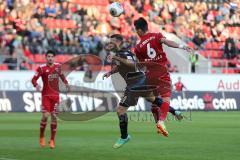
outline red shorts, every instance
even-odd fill
[[[150,72],[146,74],[147,80],[147,84],[150,85],[154,85],[158,87],[158,95],[162,97],[160,98],[171,97],[172,90],[172,86],[171,81],[170,74],[167,72],[163,74],[159,74],[158,72]]]
[[[43,113],[47,112],[52,113],[56,113],[56,109],[58,104],[59,104],[59,96],[42,96],[42,111]]]

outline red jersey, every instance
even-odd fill
[[[170,75],[167,69],[168,60],[167,59],[166,54],[163,50],[162,44],[160,43],[163,38],[165,39],[165,37],[160,33],[148,33],[141,37],[141,38],[140,42],[136,45],[135,49],[135,53],[138,60],[146,66],[146,74],[147,80],[146,80],[148,85],[153,85],[158,86],[158,92],[161,96],[162,97],[170,97],[171,95],[171,80]]]
[[[155,62],[162,65],[167,65],[167,59],[166,54],[163,50],[162,44],[160,42],[162,38],[166,38],[160,33],[148,33],[141,37],[141,38],[140,42],[136,45],[135,50],[136,57],[137,57],[140,62]]]
[[[36,71],[36,73],[32,79],[32,83],[35,88],[37,85],[37,81],[41,76],[43,83],[42,95],[44,96],[48,95],[49,96],[59,96],[59,77],[65,84],[69,84],[68,83],[65,77],[61,71],[61,65],[58,63],[54,63],[54,65],[53,66],[49,66],[45,64],[38,67]]]
[[[180,82],[178,82],[174,84],[175,86],[176,91],[180,92],[184,89],[182,88],[185,88],[184,84]]]

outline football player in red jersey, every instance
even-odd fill
[[[184,90],[182,89],[187,89],[185,85],[182,83],[181,78],[182,77],[178,77],[178,82],[177,82],[173,85],[175,86],[175,90],[178,92],[182,92]]]
[[[55,148],[55,138],[57,126],[56,109],[56,108],[59,103],[59,77],[63,81],[66,86],[66,87],[69,91],[69,87],[68,82],[65,77],[61,71],[61,65],[58,63],[54,63],[54,58],[55,54],[53,51],[49,50],[46,54],[46,59],[47,63],[38,67],[36,71],[36,73],[32,79],[32,83],[34,87],[35,87],[37,91],[40,91],[41,89],[40,85],[36,81],[41,77],[43,82],[42,97],[42,117],[40,125],[40,140],[39,142],[41,147],[45,147],[45,141],[44,134],[47,123],[48,117],[51,116],[51,137],[49,143],[51,149]]]
[[[166,54],[163,50],[162,44],[164,44],[170,47],[183,49],[189,52],[193,53],[193,50],[191,48],[181,44],[178,44],[173,41],[167,39],[160,33],[152,33],[148,31],[148,25],[147,21],[143,18],[142,17],[134,21],[134,26],[137,33],[140,38],[140,42],[135,46],[135,52],[136,56],[140,62],[147,63],[151,64],[147,68],[146,75],[149,83],[154,82],[155,82],[155,85],[160,86],[157,88],[159,88],[158,92],[162,99],[163,99],[163,103],[159,107],[161,109],[157,109],[158,107],[153,107],[152,111],[153,115],[157,116],[158,118],[157,126],[158,132],[165,136],[168,136],[168,132],[165,126],[164,122],[166,118],[167,114],[169,110],[169,106],[171,94],[171,85],[167,85],[167,88],[166,88],[162,87],[162,81],[166,84],[171,84],[170,74],[169,73],[167,69],[167,59]],[[153,66],[159,66],[159,70],[164,70],[164,74],[163,71],[157,72],[157,68]],[[163,89],[164,88],[165,91],[162,91]]]

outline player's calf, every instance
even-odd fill
[[[42,117],[40,124],[40,132],[39,143],[41,147],[45,147],[46,146],[45,141],[44,135],[47,123],[48,115],[49,114],[44,113],[43,112]]]
[[[51,116],[51,126],[50,127],[51,131],[51,135],[49,143],[49,145],[51,149],[55,148],[55,139],[57,128],[57,119],[55,113],[52,113]]]
[[[121,138],[123,139],[127,138],[128,134],[128,117],[126,113],[127,110],[128,109],[122,106],[118,106],[117,108],[117,112],[119,120],[119,126],[121,134]]]

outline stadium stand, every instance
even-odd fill
[[[103,46],[108,34],[116,33],[120,33],[126,36],[128,44],[134,45],[137,39],[136,34],[134,34],[132,25],[134,19],[142,15],[146,17],[151,24],[153,30],[161,30],[175,34],[191,46],[199,50],[199,53],[212,62],[212,73],[218,72],[227,73],[239,73],[239,52],[240,44],[239,40],[240,28],[240,1],[236,0],[227,1],[223,0],[207,0],[203,1],[183,0],[124,0],[125,14],[119,18],[114,18],[109,15],[107,10],[108,0],[71,0],[67,1],[61,0],[37,0],[33,1],[29,0],[0,0],[0,39],[1,45],[0,54],[11,60],[22,58],[21,64],[15,63],[24,66],[23,69],[34,69],[35,63],[43,63],[44,59],[43,55],[47,49],[55,49],[59,55],[57,57],[57,62],[64,62],[69,56],[90,53],[104,58],[107,54]],[[1,70],[6,69],[6,64],[1,64]],[[21,69],[21,67],[11,67],[8,69]],[[23,50],[17,49],[20,44]]]

